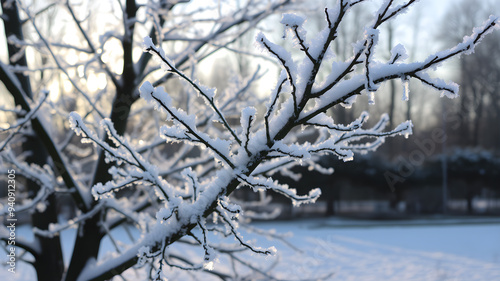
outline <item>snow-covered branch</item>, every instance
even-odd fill
[[[0,152],[3,151],[8,144],[20,131],[24,126],[27,123],[36,116],[36,114],[39,110],[47,98],[49,93],[46,91],[42,91],[42,95],[40,97],[37,105],[21,119],[17,120],[16,124],[11,125],[7,128],[0,128],[0,133],[2,133],[8,131],[13,130],[6,139],[1,142],[0,143]]]
[[[284,31],[282,40],[291,41],[291,45],[274,42],[260,25],[262,19],[295,0],[250,0],[228,7],[222,1],[202,7],[189,7],[187,1],[150,1],[141,5],[134,0],[111,2],[119,26],[106,27],[93,34],[91,19],[103,17],[98,11],[82,11],[68,1],[44,6],[34,14],[22,0],[9,2],[17,5],[31,25],[35,42],[18,35],[8,37],[8,44],[19,47],[10,59],[20,59],[28,49],[43,57],[40,61],[22,65],[8,65],[0,62],[0,78],[19,106],[1,106],[0,110],[17,114],[17,120],[0,131],[10,133],[0,144],[1,164],[14,166],[23,176],[39,184],[39,189],[16,210],[41,209],[49,195],[61,191],[69,193],[77,204],[76,215],[66,222],[54,220],[34,230],[37,241],[53,239],[70,227],[80,228],[69,268],[64,268],[67,280],[99,280],[110,279],[137,264],[153,278],[163,278],[167,267],[191,271],[205,271],[221,279],[240,278],[216,267],[218,257],[230,258],[234,268],[244,267],[268,280],[279,280],[270,272],[277,263],[271,263],[265,270],[242,258],[241,254],[274,255],[274,247],[264,249],[245,239],[243,229],[280,240],[283,236],[240,226],[253,219],[267,219],[277,216],[281,210],[261,208],[271,203],[271,195],[276,193],[290,200],[294,207],[315,202],[322,193],[316,185],[303,192],[275,178],[276,172],[296,181],[302,176],[291,168],[300,165],[327,175],[333,172],[332,167],[323,167],[318,158],[326,154],[348,162],[360,154],[376,150],[389,137],[411,135],[413,126],[410,120],[393,126],[385,113],[372,123],[368,112],[363,112],[356,118],[339,121],[332,112],[339,104],[349,108],[360,94],[368,95],[370,103],[374,103],[379,87],[388,80],[396,80],[402,84],[402,100],[409,100],[409,83],[418,81],[450,98],[458,96],[458,85],[434,78],[427,73],[453,57],[470,54],[486,35],[499,27],[499,18],[491,17],[456,46],[430,55],[423,61],[409,61],[405,47],[397,44],[391,51],[390,58],[379,59],[379,38],[383,25],[407,11],[417,0],[384,0],[352,46],[352,57],[345,59],[345,54],[335,54],[335,45],[344,44],[343,22],[353,7],[364,4],[369,0],[341,0],[324,10],[324,29],[312,35],[306,32],[306,17],[286,10],[279,21]],[[199,63],[222,49],[237,57],[242,75],[233,78],[225,90],[213,88]],[[282,71],[267,93],[255,82],[269,74],[258,68],[252,71],[244,56],[254,55],[253,51],[238,47],[238,39],[259,28],[255,40],[259,50]],[[22,153],[14,154],[12,138],[30,124],[50,155],[46,166],[24,163]],[[50,8],[61,5],[74,34],[61,40],[47,35],[40,20]],[[23,88],[33,86],[62,90],[32,102]],[[87,240],[100,244],[104,236],[110,239],[114,252],[101,259],[98,244],[87,250]],[[117,227],[126,225],[137,229],[124,243],[116,234]],[[242,200],[236,189],[259,193],[254,201]],[[68,126],[60,120],[61,115],[69,121],[69,127],[84,145],[76,144],[76,137],[66,134]],[[49,111],[55,116],[52,129],[40,113]],[[198,256],[186,256],[177,246],[192,249]],[[34,78],[21,86],[21,75]],[[41,254],[35,246],[26,248],[35,255]],[[172,77],[179,77],[180,83],[171,82]],[[139,54],[141,42],[142,37],[143,54]]]
[[[149,37],[144,39],[145,50],[158,57],[165,70],[179,76],[201,95],[215,114],[215,120],[222,123],[223,131],[215,130],[199,131],[195,116],[174,105],[168,94],[162,88],[145,81],[140,90],[142,97],[167,113],[170,126],[163,126],[159,133],[168,141],[194,145],[203,144],[223,165],[214,165],[211,172],[202,174],[194,167],[211,161],[202,157],[197,161],[180,166],[170,171],[180,171],[183,166],[182,178],[175,178],[185,189],[185,198],[177,204],[158,211],[156,225],[138,244],[148,247],[140,256],[154,257],[158,250],[162,252],[159,267],[163,262],[178,267],[164,259],[166,245],[173,243],[186,233],[191,233],[195,228],[200,231],[200,238],[193,236],[204,252],[205,269],[212,266],[214,248],[208,242],[208,233],[212,231],[226,235],[231,233],[240,245],[256,253],[268,254],[272,251],[259,249],[245,242],[237,231],[238,225],[231,219],[244,214],[240,206],[232,204],[230,194],[239,186],[248,186],[256,191],[271,190],[287,197],[296,205],[315,202],[320,194],[319,189],[313,189],[306,195],[298,195],[295,190],[268,177],[269,173],[295,165],[303,163],[328,174],[332,171],[316,164],[314,158],[325,153],[333,153],[343,160],[349,162],[356,154],[375,150],[389,137],[400,135],[407,136],[412,133],[412,124],[409,120],[393,128],[385,129],[390,119],[384,114],[372,128],[367,128],[368,113],[363,112],[360,117],[349,124],[338,124],[327,114],[327,110],[342,103],[354,103],[353,97],[365,91],[374,95],[380,84],[391,79],[401,79],[405,84],[412,77],[438,90],[456,94],[457,87],[429,77],[425,71],[438,66],[444,61],[457,55],[470,53],[483,36],[498,26],[498,19],[492,18],[459,45],[447,51],[436,53],[423,62],[403,63],[407,56],[403,46],[399,46],[393,50],[391,59],[387,62],[379,62],[374,60],[378,38],[378,29],[380,25],[406,11],[415,1],[395,6],[392,0],[384,1],[373,22],[367,25],[363,39],[354,44],[353,57],[343,62],[333,63],[337,68],[322,82],[317,81],[318,74],[332,43],[338,36],[337,29],[344,16],[352,7],[365,1],[344,1],[340,0],[334,9],[326,9],[326,28],[311,40],[307,40],[303,26],[304,18],[293,14],[285,14],[281,22],[303,55],[302,63],[294,61],[289,51],[268,39],[260,32],[256,39],[263,50],[275,57],[283,69],[282,73],[269,97],[265,114],[261,119],[253,106],[242,109],[239,122],[241,130],[233,130],[224,113],[225,108],[217,105],[217,98],[214,91],[203,86],[180,71],[159,47],[155,46]],[[323,132],[303,143],[297,143],[291,132],[298,126],[309,127]],[[214,216],[215,220],[222,222],[226,229],[219,227],[207,227],[208,216]],[[360,64],[364,64],[362,73],[357,73],[355,67]],[[192,264],[184,269],[195,269],[201,267]],[[232,138],[219,139],[223,134]],[[403,97],[408,95],[407,85]]]
[[[48,51],[59,70],[66,76],[68,80],[77,91],[86,99],[88,103],[95,112],[102,118],[104,118],[104,114],[99,110],[89,96],[74,80],[68,73],[60,61],[58,57],[54,52],[50,44],[47,40],[42,34],[38,26],[35,22],[28,8],[20,4],[21,7],[27,15],[33,27],[43,43],[43,44]]]
[[[220,121],[231,134],[238,143],[241,144],[241,141],[233,130],[229,125],[226,119],[221,112],[216,104],[215,105],[214,98],[216,93],[216,89],[207,88],[192,80],[179,70],[175,66],[171,61],[166,58],[164,52],[160,51],[157,47],[155,47],[150,37],[146,37],[144,40],[144,50],[150,53],[159,57],[166,66],[167,71],[173,72],[184,80],[188,82],[200,95],[204,97],[206,101],[215,112],[220,120]]]
[[[39,235],[46,237],[52,237],[56,235],[60,235],[60,232],[64,230],[69,228],[78,226],[80,222],[81,223],[90,218],[98,212],[105,206],[105,201],[102,201],[95,207],[90,211],[87,213],[80,215],[74,219],[70,220],[67,222],[63,224],[57,225],[50,225],[49,229],[48,230],[38,229],[34,228],[33,232]]]
[[[45,201],[48,196],[55,191],[56,183],[53,172],[48,165],[44,166],[43,168],[33,163],[29,165],[26,163],[17,159],[12,151],[9,149],[0,153],[0,160],[3,159],[7,163],[11,164],[22,175],[26,178],[38,184],[40,188],[34,197],[15,208],[15,212],[19,213],[34,208],[45,208]],[[10,213],[7,204],[0,215],[5,216]]]

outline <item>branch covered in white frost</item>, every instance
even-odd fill
[[[322,154],[332,154],[344,161],[352,160],[356,154],[375,150],[389,137],[401,135],[406,137],[412,133],[412,122],[406,121],[393,128],[386,128],[390,119],[384,114],[374,126],[366,126],[369,115],[366,111],[349,124],[339,124],[328,114],[328,110],[336,106],[353,104],[357,95],[368,93],[372,104],[380,84],[392,79],[401,80],[404,86],[403,99],[408,100],[408,83],[412,77],[452,98],[458,94],[458,86],[430,78],[426,71],[434,69],[447,59],[464,54],[470,54],[485,35],[499,27],[498,18],[491,17],[482,27],[474,29],[473,34],[453,48],[431,55],[422,62],[404,62],[409,57],[402,45],[395,46],[390,61],[383,62],[375,60],[378,42],[379,26],[405,12],[416,1],[411,0],[397,6],[392,0],[384,1],[372,22],[367,24],[363,38],[353,45],[353,56],[345,61],[331,62],[330,47],[337,38],[340,23],[352,7],[367,1],[339,0],[333,8],[325,9],[326,27],[313,38],[308,40],[303,25],[305,18],[294,14],[284,14],[281,21],[286,32],[302,55],[302,61],[295,61],[289,50],[272,42],[261,32],[255,40],[262,50],[277,60],[283,70],[268,99],[266,110],[262,117],[252,105],[232,107],[241,110],[239,121],[231,122],[227,118],[229,110],[215,90],[205,86],[183,73],[149,37],[144,38],[144,51],[152,54],[166,71],[186,82],[204,100],[209,113],[192,110],[188,102],[185,109],[178,106],[164,89],[146,81],[140,88],[141,97],[168,116],[164,124],[160,124],[159,135],[167,142],[184,144],[171,161],[160,164],[164,175],[172,175],[167,180],[158,172],[160,168],[146,159],[126,138],[117,135],[111,122],[105,119],[101,124],[115,144],[112,148],[89,130],[79,115],[71,112],[70,121],[75,132],[105,151],[108,161],[116,162],[116,167],[110,170],[115,180],[93,186],[93,193],[97,199],[126,187],[150,186],[156,190],[156,219],[135,245],[118,258],[112,259],[84,272],[89,280],[104,277],[101,269],[110,268],[119,272],[124,269],[126,264],[137,260],[141,263],[157,264],[159,276],[163,265],[168,265],[188,269],[213,269],[216,252],[224,252],[211,243],[209,232],[219,233],[236,239],[236,246],[261,254],[271,254],[275,249],[262,249],[244,240],[238,230],[238,221],[245,217],[245,211],[229,196],[237,188],[251,188],[257,192],[271,190],[287,197],[296,205],[315,202],[322,192],[313,186],[310,192],[304,195],[297,194],[295,189],[271,179],[269,175],[279,170],[297,179],[288,169],[294,165],[308,165],[325,173],[333,172],[318,165],[315,161]],[[186,235],[194,239],[191,244],[199,246],[203,253],[202,264],[191,262],[182,265],[172,262],[168,247]],[[310,135],[306,142],[298,142],[293,133],[298,126],[320,133]],[[321,82],[318,75],[322,65],[329,62],[335,69]],[[180,160],[194,150],[198,155],[194,161],[184,163]],[[209,126],[210,121],[219,122],[221,126]],[[209,224],[211,218],[214,225]]]
[[[40,188],[32,199],[26,200],[15,208],[15,212],[22,212],[34,208],[45,209],[45,201],[48,196],[55,191],[56,185],[56,181],[53,172],[47,164],[43,168],[33,163],[28,165],[27,162],[19,161],[11,150],[8,149],[0,153],[0,160],[4,160],[7,163],[13,165],[17,172],[26,178],[38,184]],[[0,214],[1,216],[5,216],[10,213],[6,204]]]
[[[12,130],[12,131],[6,139],[1,142],[0,143],[0,152],[1,152],[6,148],[8,144],[21,130],[29,121],[34,118],[41,107],[43,105],[49,94],[49,92],[47,91],[42,91],[42,93],[36,106],[30,111],[22,118],[17,120],[16,124],[11,125],[7,128],[0,128],[0,133],[7,132]]]

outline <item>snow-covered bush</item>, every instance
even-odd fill
[[[328,113],[332,107],[353,105],[359,95],[367,95],[370,103],[375,103],[377,88],[386,81],[396,78],[404,84],[403,100],[409,99],[408,84],[410,80],[421,81],[450,99],[458,96],[458,86],[433,78],[427,73],[452,57],[471,53],[484,36],[498,27],[498,19],[492,17],[459,44],[447,50],[438,52],[419,62],[404,62],[408,57],[403,46],[396,46],[389,61],[375,60],[380,26],[407,10],[416,0],[400,4],[385,0],[365,29],[363,38],[353,43],[352,58],[338,62],[330,47],[337,37],[340,24],[351,8],[369,1],[340,0],[333,6],[325,9],[324,29],[310,39],[306,37],[305,18],[296,14],[284,13],[281,20],[286,37],[301,54],[300,60],[289,50],[270,40],[261,32],[255,37],[258,48],[282,67],[281,74],[264,99],[249,90],[248,86],[259,74],[238,83],[239,87],[221,92],[206,86],[188,72],[189,62],[194,64],[204,56],[197,53],[207,42],[214,48],[231,43],[240,33],[229,33],[230,40],[224,37],[230,28],[247,21],[246,29],[288,1],[260,6],[251,1],[242,9],[230,14],[218,6],[219,18],[212,20],[212,29],[190,30],[188,24],[196,24],[196,20],[166,22],[167,16],[174,16],[173,9],[183,1],[165,2],[157,14],[152,4],[145,5],[146,15],[136,14],[140,7],[128,0],[123,8],[124,34],[106,33],[100,36],[100,47],[95,47],[92,38],[85,37],[90,58],[82,68],[84,80],[86,67],[94,67],[106,75],[115,90],[109,114],[105,113],[108,105],[99,101],[106,92],[91,95],[79,81],[74,81],[52,49],[59,47],[43,38],[30,11],[24,10],[40,38],[39,45],[51,56],[57,69],[67,76],[70,84],[83,98],[77,99],[71,113],[51,103],[52,111],[68,116],[71,129],[86,143],[93,144],[92,152],[80,158],[74,148],[70,157],[63,155],[73,136],[67,135],[60,141],[50,137],[47,118],[35,113],[46,101],[42,97],[32,106],[12,72],[20,70],[1,63],[2,80],[26,115],[6,130],[11,134],[1,142],[3,165],[17,168],[21,174],[41,185],[38,193],[25,205],[42,213],[48,195],[60,192],[70,193],[78,210],[76,216],[67,221],[52,221],[46,229],[34,228],[35,237],[51,240],[67,228],[78,226],[78,232],[71,260],[66,269],[65,280],[98,280],[109,279],[136,265],[146,269],[152,279],[163,281],[169,268],[203,271],[228,281],[238,275],[227,266],[218,270],[216,260],[223,255],[269,279],[265,272],[238,258],[239,251],[246,251],[269,256],[276,252],[275,247],[261,248],[240,235],[239,225],[255,217],[273,217],[244,210],[246,205],[259,203],[237,201],[230,196],[237,188],[248,188],[263,194],[270,190],[288,197],[295,206],[315,202],[320,195],[320,190],[312,186],[308,194],[297,194],[294,188],[269,179],[276,170],[295,177],[288,169],[295,165],[306,165],[325,173],[332,173],[315,162],[318,156],[331,154],[347,162],[357,154],[376,150],[387,137],[411,134],[412,125],[409,120],[393,128],[386,128],[389,119],[386,114],[371,126],[367,125],[369,114],[364,112],[349,124],[337,124]],[[23,162],[21,154],[16,153],[11,140],[30,119],[33,129],[47,150],[51,160],[43,167]],[[103,58],[106,42],[112,38],[119,38],[124,54],[122,72],[116,75]],[[135,26],[151,19],[151,32],[142,41],[143,54],[138,60],[133,57]],[[114,239],[113,229],[132,226],[142,233],[137,240],[132,233],[130,241]],[[104,257],[98,256],[99,244],[108,236],[116,251]],[[159,85],[174,76],[179,78],[184,88],[168,90]],[[37,260],[44,253],[37,245],[18,243]],[[331,65],[332,71],[321,81],[317,75],[325,64]],[[198,250],[200,255],[191,255],[174,247],[178,244]],[[185,43],[181,52],[176,52],[176,45],[160,46],[176,39]],[[93,171],[77,161],[90,158],[96,167]],[[78,27],[83,30],[68,2],[67,9]],[[137,123],[132,132],[127,131],[127,118]],[[185,37],[178,29],[184,28],[198,37]],[[187,18],[204,9],[184,11]],[[28,46],[26,41],[10,39],[19,45]],[[145,110],[132,108],[132,104],[141,104]],[[149,75],[152,70],[164,73],[159,76]],[[264,195],[261,202],[265,204],[269,198]],[[149,53],[155,60],[148,64]],[[64,48],[78,48],[67,44]]]

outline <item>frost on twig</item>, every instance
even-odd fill
[[[0,133],[8,132],[11,131],[11,132],[0,144],[0,153],[6,148],[8,144],[21,130],[31,119],[35,118],[39,110],[46,100],[49,94],[49,91],[43,91],[36,106],[30,111],[22,118],[18,119],[15,124],[11,125],[7,128],[0,128]]]
[[[48,165],[41,167],[35,164],[29,164],[16,158],[10,147],[0,153],[0,159],[11,165],[22,175],[26,178],[38,184],[40,188],[39,189],[34,197],[16,206],[15,212],[22,212],[34,208],[45,209],[45,201],[49,195],[55,192],[57,186],[53,171],[51,169]],[[2,210],[0,215],[5,216],[10,213],[7,209],[7,205]]]
[[[155,207],[156,214],[143,235],[125,255],[151,267],[160,276],[164,265],[190,270],[213,270],[217,254],[223,254],[243,248],[255,253],[267,255],[274,253],[274,248],[262,249],[245,240],[238,230],[238,223],[260,215],[249,211],[246,218],[244,204],[230,196],[238,188],[248,188],[262,194],[269,191],[285,196],[296,206],[315,202],[322,192],[316,187],[311,187],[309,194],[297,194],[295,189],[272,179],[270,175],[278,171],[295,179],[300,177],[288,169],[295,165],[307,165],[326,174],[333,171],[319,165],[316,159],[325,154],[331,154],[344,161],[351,161],[358,154],[376,150],[387,138],[401,135],[407,137],[412,133],[412,123],[408,120],[392,128],[386,128],[390,119],[385,113],[373,126],[368,123],[369,114],[365,111],[355,120],[346,124],[337,123],[329,113],[329,109],[341,105],[348,106],[355,102],[355,97],[366,93],[374,103],[375,93],[381,84],[392,79],[401,79],[405,87],[402,99],[408,100],[408,82],[413,78],[451,97],[457,96],[458,86],[428,77],[427,73],[449,58],[463,54],[469,54],[487,33],[498,27],[498,19],[491,18],[462,43],[448,50],[437,53],[420,62],[405,62],[408,57],[402,44],[392,49],[390,61],[376,61],[379,28],[383,23],[406,11],[415,1],[411,0],[398,6],[391,0],[384,1],[372,22],[366,25],[364,37],[353,45],[353,56],[345,61],[328,62],[335,68],[326,78],[320,79],[318,75],[322,64],[327,63],[332,44],[337,38],[339,24],[352,7],[366,1],[339,0],[334,8],[325,10],[325,27],[315,38],[307,39],[303,25],[305,18],[291,14],[284,15],[281,22],[300,52],[301,60],[294,60],[290,51],[268,39],[262,32],[256,38],[258,46],[277,61],[283,69],[269,96],[264,113],[260,113],[252,104],[228,106],[239,99],[226,99],[214,90],[203,85],[180,70],[160,46],[156,46],[148,36],[144,40],[144,51],[153,55],[165,71],[177,76],[204,100],[207,110],[195,110],[189,104],[184,107],[173,102],[172,96],[161,87],[145,81],[139,89],[141,97],[165,115],[167,120],[157,120],[158,134],[167,143],[181,144],[170,160],[154,162],[154,157],[145,157],[149,148],[137,149],[128,139],[117,134],[109,120],[105,119],[100,124],[116,146],[109,146],[85,125],[85,120],[75,113],[70,114],[71,128],[87,142],[91,142],[104,151],[108,160],[117,164],[110,171],[114,180],[93,186],[93,193],[97,200],[110,196],[125,187],[144,191],[152,199],[148,204]],[[176,242],[186,243],[201,250],[202,262],[182,261],[168,248]],[[234,247],[218,247],[211,239],[211,234],[235,239]],[[298,127],[312,133],[299,142],[294,133]],[[210,126],[211,121],[219,123],[219,126]],[[158,140],[148,147],[160,145]],[[102,276],[88,272],[93,278]],[[239,118],[229,119],[236,112]],[[237,262],[239,257],[231,255]],[[189,158],[190,153],[197,155]],[[105,262],[100,266],[110,265]]]

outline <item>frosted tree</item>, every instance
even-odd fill
[[[452,129],[456,131],[452,137],[460,145],[482,146],[495,149],[500,140],[497,129],[492,132],[489,128],[498,124],[500,106],[496,84],[499,70],[499,61],[495,59],[499,50],[492,45],[500,39],[498,32],[485,40],[474,56],[462,59],[457,66],[458,73],[461,83],[461,91],[463,96],[451,110],[456,112],[458,119]],[[479,6],[469,1],[458,1],[445,16],[439,37],[444,42],[461,42],[456,34],[444,31],[453,26],[457,33],[471,28],[474,22],[481,22],[483,17],[496,10],[497,5],[492,1],[483,1]],[[465,11],[470,14],[467,21],[457,15]]]
[[[274,192],[289,198],[295,206],[315,202],[320,195],[319,189],[312,187],[308,194],[297,194],[294,188],[270,179],[270,175],[278,171],[295,178],[289,169],[295,165],[306,165],[325,173],[333,172],[316,164],[317,157],[328,153],[347,162],[357,154],[376,150],[387,137],[411,134],[412,125],[409,120],[393,128],[385,128],[390,120],[386,114],[370,125],[367,111],[348,124],[338,124],[327,113],[330,108],[353,105],[359,95],[366,95],[370,104],[375,103],[377,89],[383,83],[392,79],[404,84],[403,99],[412,98],[407,88],[410,80],[420,82],[450,98],[458,97],[458,85],[433,78],[428,73],[450,58],[471,53],[484,36],[498,27],[498,18],[491,17],[454,47],[431,55],[419,62],[404,62],[408,58],[404,46],[396,45],[389,61],[376,60],[379,30],[386,22],[405,12],[415,1],[411,0],[401,4],[385,0],[366,25],[363,37],[353,43],[352,56],[345,60],[338,60],[331,48],[343,19],[353,7],[369,1],[339,0],[335,5],[324,9],[324,29],[309,40],[303,25],[306,19],[296,14],[284,13],[280,22],[285,31],[285,40],[291,40],[300,57],[266,37],[265,32],[259,32],[255,38],[258,48],[282,67],[281,74],[264,99],[251,91],[251,84],[262,74],[257,71],[250,77],[234,81],[234,87],[219,92],[196,79],[198,62],[222,47],[232,51],[231,43],[265,17],[288,2],[249,1],[241,10],[219,5],[186,7],[184,1],[164,1],[138,5],[134,1],[118,2],[123,31],[113,30],[95,37],[88,33],[69,1],[65,3],[66,13],[83,37],[84,47],[66,43],[55,43],[44,37],[35,20],[45,9],[33,13],[22,2],[16,2],[32,25],[37,41],[31,42],[20,37],[9,37],[9,43],[22,48],[35,47],[53,60],[34,69],[25,65],[9,66],[2,62],[0,78],[19,107],[4,108],[16,112],[19,118],[3,131],[8,135],[1,142],[3,166],[15,168],[19,175],[35,181],[40,187],[35,195],[16,206],[18,211],[28,209],[43,213],[47,206],[47,197],[52,194],[69,193],[78,209],[75,216],[66,221],[55,218],[44,228],[34,227],[35,238],[52,240],[67,228],[78,227],[73,253],[68,266],[61,262],[63,270],[57,278],[67,280],[105,280],[121,274],[128,269],[144,272],[152,280],[164,280],[172,270],[200,271],[223,280],[233,280],[241,277],[241,267],[250,270],[255,278],[276,279],[269,268],[259,268],[239,255],[243,252],[264,255],[274,255],[276,248],[262,248],[245,239],[241,233],[241,228],[278,238],[275,234],[249,228],[245,223],[254,217],[265,218],[274,215],[245,211],[246,206],[259,203],[238,200],[231,195],[238,188],[247,188],[259,193]],[[13,73],[52,70],[62,75],[74,95],[59,104],[47,99],[48,92],[42,91],[38,98],[30,99]],[[44,166],[27,162],[12,140],[28,132],[22,129],[29,123],[51,157]],[[19,239],[17,245],[33,256],[35,268],[42,270],[43,245]],[[48,128],[48,114],[67,118],[71,132],[64,131],[61,138]],[[115,52],[105,47],[117,39],[123,51],[122,68],[115,72],[117,67],[106,62]],[[94,77],[103,74],[111,84],[101,88],[90,89],[91,69]],[[108,238],[115,252],[102,256],[97,256],[104,238]],[[84,53],[77,62],[70,64],[61,49]],[[179,78],[182,88],[161,86],[173,77]],[[144,54],[134,55],[141,29],[147,31],[139,42]],[[331,66],[332,71],[321,80],[318,75],[326,63]],[[130,235],[129,239],[122,239],[113,231],[119,228]],[[85,146],[76,147],[72,141],[76,134]],[[234,34],[231,28],[240,24],[247,26]],[[231,266],[216,264],[217,259],[230,261]],[[1,231],[2,240],[8,241],[7,232]],[[265,204],[269,198],[264,195],[260,203]],[[139,237],[133,235],[134,231],[142,233]],[[187,254],[194,250],[200,255]]]

